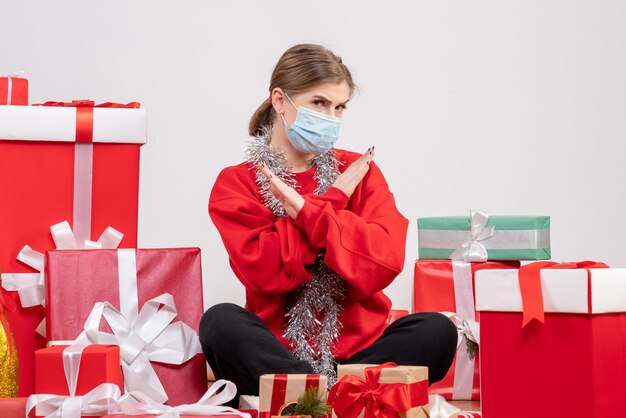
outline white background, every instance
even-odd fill
[[[243,288],[230,270],[223,245],[207,214],[207,200],[213,181],[222,167],[242,161],[249,117],[268,94],[269,75],[283,51],[296,43],[311,42],[328,46],[346,62],[361,90],[346,110],[339,147],[360,152],[375,144],[377,161],[386,176],[401,212],[410,220],[405,270],[386,291],[398,309],[411,307],[412,265],[417,253],[416,217],[466,214],[471,207],[502,215],[528,214],[551,215],[554,260],[596,259],[626,268],[626,200],[623,187],[626,171],[626,2],[622,1],[377,1],[127,1],[2,1],[0,12],[0,74],[24,68],[30,81],[31,103],[53,100],[140,101],[149,116],[149,143],[142,148],[141,164],[139,242],[142,247],[198,246],[202,247],[206,306],[225,300],[244,304]]]

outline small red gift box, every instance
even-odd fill
[[[23,397],[18,398],[0,398],[0,410],[2,413],[2,418],[26,418],[25,414],[26,402],[27,398]],[[35,416],[33,411],[28,417],[31,418]]]
[[[43,269],[43,252],[56,247],[50,232],[51,226],[66,220],[71,223],[79,240],[93,239],[90,231],[94,231],[94,239],[110,225],[124,234],[121,245],[127,247],[135,247],[137,243],[138,194],[139,176],[139,147],[146,142],[146,115],[144,109],[130,108],[96,108],[86,102],[83,107],[45,106],[0,106],[0,201],[0,269],[3,273],[3,285],[10,293],[19,308],[9,315],[20,359],[19,380],[20,397],[30,395],[34,389],[34,351],[45,346],[45,338],[35,333],[46,312],[39,304],[44,295],[29,307],[23,306],[17,291],[36,288],[40,284],[38,270]],[[39,252],[35,257],[22,251],[26,245]],[[26,255],[18,261],[18,254]]]
[[[120,348],[115,345],[91,345],[85,347],[82,352],[76,386],[76,396],[83,395],[103,383],[112,383],[123,389],[123,383],[120,365]],[[63,353],[67,346],[55,346],[35,351],[35,392],[40,394],[70,395],[63,361]]]
[[[480,262],[468,263],[460,261],[438,260],[418,260],[415,262],[413,307],[415,312],[447,312],[457,314],[452,318],[458,327],[462,328],[464,323],[470,331],[473,324],[475,330],[479,317],[474,308],[474,294],[473,279],[476,271],[488,269],[502,269],[519,267],[519,261],[505,262]],[[431,385],[429,389],[430,393],[439,394],[450,400],[480,400],[480,391],[479,356],[477,355],[471,360],[468,351],[467,341],[462,336],[453,364],[444,379]]]
[[[28,80],[17,75],[0,76],[0,105],[28,105]]]
[[[593,264],[569,264],[555,265],[532,272],[533,265],[527,265],[518,270],[499,270],[481,271],[476,274],[476,306],[481,316],[481,343],[482,413],[485,418],[520,418],[529,416],[529,409],[518,407],[527,403],[530,395],[533,417],[542,418],[546,417],[597,418],[615,415],[621,409],[626,398],[626,347],[626,269],[586,268]],[[532,307],[539,307],[536,318],[522,327],[523,319],[531,319],[523,312],[532,313]]]
[[[318,395],[325,402],[327,398],[327,388],[328,382],[326,376],[315,374],[268,374],[260,376],[259,389],[259,418],[269,418],[275,415],[279,415],[283,407],[297,401],[299,397],[312,387],[318,388]]]
[[[176,405],[195,403],[207,390],[206,363],[201,351],[197,330],[203,313],[200,250],[196,248],[178,248],[174,249],[62,250],[48,251],[46,257],[47,315],[47,334],[51,340],[75,340],[85,326],[88,330],[80,341],[114,341],[120,345],[126,390],[137,390],[160,402]],[[98,319],[103,315],[116,315],[114,324]],[[130,336],[123,330],[126,325],[131,331]],[[93,326],[86,326],[89,318]],[[145,342],[148,334],[153,339]],[[154,376],[146,380],[147,375]]]
[[[70,396],[82,396],[87,394],[103,384],[112,384],[116,386],[117,396],[123,387],[122,377],[120,367],[120,350],[118,346],[112,345],[93,345],[82,347],[55,346],[35,351],[35,390],[38,395],[32,396],[34,402],[29,407],[37,410],[37,417],[50,413],[50,409],[46,413],[39,412],[40,404],[44,402],[43,397],[47,395]],[[61,407],[60,403],[51,409]]]

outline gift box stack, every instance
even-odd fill
[[[414,311],[445,311],[459,329],[459,344],[454,363],[445,379],[431,386],[431,391],[451,400],[481,400],[482,417],[489,418],[539,416],[597,417],[606,416],[619,409],[626,396],[626,344],[622,335],[626,319],[626,269],[608,268],[607,264],[595,262],[558,263],[547,261],[550,257],[549,217],[489,217],[487,213],[472,211],[469,217],[422,218],[418,220],[419,257],[415,264],[414,288]]]
[[[106,383],[118,386],[121,393],[140,393],[159,405],[194,404],[207,393],[206,365],[197,336],[197,329],[203,311],[200,249],[193,248],[137,249],[138,198],[140,148],[146,141],[146,114],[139,104],[96,103],[86,100],[28,105],[28,80],[18,76],[0,77],[0,181],[0,269],[2,273],[2,290],[0,299],[0,399],[0,411],[7,405],[24,405],[17,397],[52,395],[79,398],[82,393],[81,379],[91,375],[94,387]],[[115,361],[108,357],[105,363],[121,372],[121,382],[93,374],[88,366],[82,367],[76,394],[67,388],[68,370],[52,364],[63,356],[56,346],[44,350],[44,346],[63,344],[72,346],[117,347]],[[47,416],[51,409],[40,405],[31,412]],[[88,347],[83,354],[83,361],[91,362],[94,355]]]
[[[484,270],[519,268],[520,260],[548,259],[550,255],[549,217],[491,216],[481,211],[472,211],[470,216],[418,218],[418,235],[419,259],[415,261],[413,304],[414,312],[441,312],[450,317],[457,327],[459,335],[457,352],[452,366],[443,380],[432,385],[431,392],[440,395],[449,400],[480,400],[480,392],[479,315],[475,308],[474,282],[476,272]]]

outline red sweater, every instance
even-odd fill
[[[382,334],[392,303],[382,292],[403,269],[408,221],[397,210],[393,196],[379,168],[372,162],[369,170],[350,198],[337,188],[332,187],[322,196],[312,195],[317,185],[313,178],[315,168],[294,175],[306,202],[294,222],[289,216],[278,219],[263,205],[254,176],[256,170],[246,163],[237,165],[225,168],[219,175],[212,190],[209,202],[209,213],[221,236],[230,258],[231,267],[246,289],[246,308],[258,315],[284,344],[289,344],[282,338],[288,301],[293,300],[299,287],[311,279],[311,273],[305,267],[312,263],[321,249],[326,249],[325,263],[346,281],[347,293],[341,303],[343,310],[340,317],[343,328],[334,352],[336,359],[346,359],[356,352],[369,346]],[[342,172],[361,155],[348,151],[336,150],[337,159],[345,163],[339,168]]]

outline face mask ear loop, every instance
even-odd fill
[[[287,93],[283,91],[283,92],[288,99],[297,111],[299,109],[292,100]]]
[[[288,99],[297,111],[299,110],[299,109],[292,100],[283,89],[283,93]],[[287,129],[289,129],[289,125],[287,123],[285,118],[283,114],[280,115],[283,120],[284,124]]]
[[[283,114],[280,115],[283,121],[286,128],[289,129],[289,125],[287,124],[286,119],[285,119]]]

